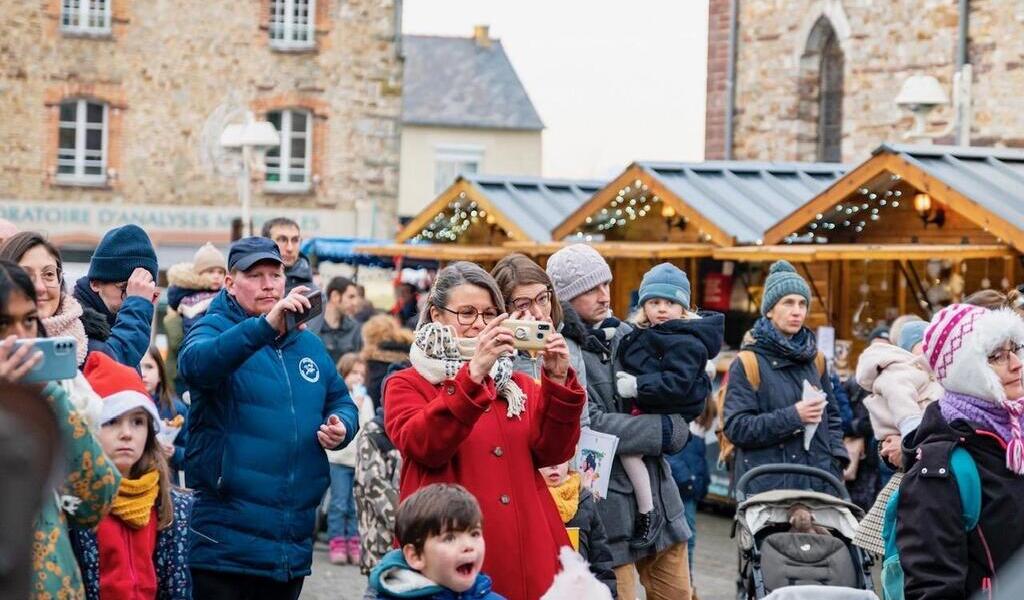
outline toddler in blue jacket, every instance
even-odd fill
[[[724,317],[719,313],[690,311],[690,284],[685,273],[670,263],[662,263],[649,270],[643,277],[639,291],[639,309],[633,319],[636,328],[622,339],[615,358],[622,369],[616,375],[616,386],[620,397],[633,400],[634,414],[680,415],[689,422],[703,411],[706,399],[711,390],[711,383],[705,372],[706,362],[720,351],[723,337]],[[620,460],[634,489],[638,512],[630,544],[631,548],[640,549],[651,547],[664,524],[664,517],[654,505],[649,474],[641,455],[621,455]]]
[[[400,503],[395,520],[395,536],[400,548],[389,552],[371,572],[366,598],[383,600],[413,598],[428,600],[505,600],[492,590],[490,578],[481,573],[485,550],[482,528],[482,513],[477,501],[463,486],[437,483],[422,488]]]

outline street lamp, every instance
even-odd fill
[[[224,148],[232,150],[240,150],[242,155],[242,168],[238,179],[239,192],[242,208],[243,231],[248,235],[252,236],[251,207],[251,186],[250,175],[254,158],[258,159],[268,149],[280,145],[280,137],[272,123],[265,121],[256,121],[252,111],[247,111],[244,124],[230,124],[225,127],[220,137],[220,143]]]

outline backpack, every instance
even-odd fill
[[[724,408],[728,384],[727,378],[719,388],[715,400],[717,413],[720,417],[716,435],[719,446],[718,466],[730,465],[735,451],[735,446],[727,437],[724,430]],[[745,374],[754,392],[758,391],[760,383],[759,366],[755,352],[744,350],[738,353],[736,358],[741,362]],[[826,371],[826,359],[823,353],[818,352],[814,360],[815,366],[819,374],[819,378],[824,376]]]
[[[977,527],[980,516],[982,492],[980,478],[976,463],[966,449],[957,446],[951,454],[950,465],[959,492],[963,513],[965,531],[970,532]],[[904,575],[900,562],[899,552],[896,543],[896,525],[897,509],[900,490],[896,489],[890,498],[885,509],[882,534],[885,550],[883,557],[881,577],[884,600],[904,600]]]

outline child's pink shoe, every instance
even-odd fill
[[[343,538],[338,537],[330,539],[329,543],[329,559],[332,564],[339,565],[343,565],[349,563],[349,557],[347,541]]]
[[[357,536],[348,539],[347,544],[348,560],[350,564],[359,566],[361,557],[361,551],[360,538]]]

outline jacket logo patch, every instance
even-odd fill
[[[315,361],[308,357],[303,357],[299,363],[299,373],[302,378],[311,383],[317,383],[320,378],[320,371]]]

